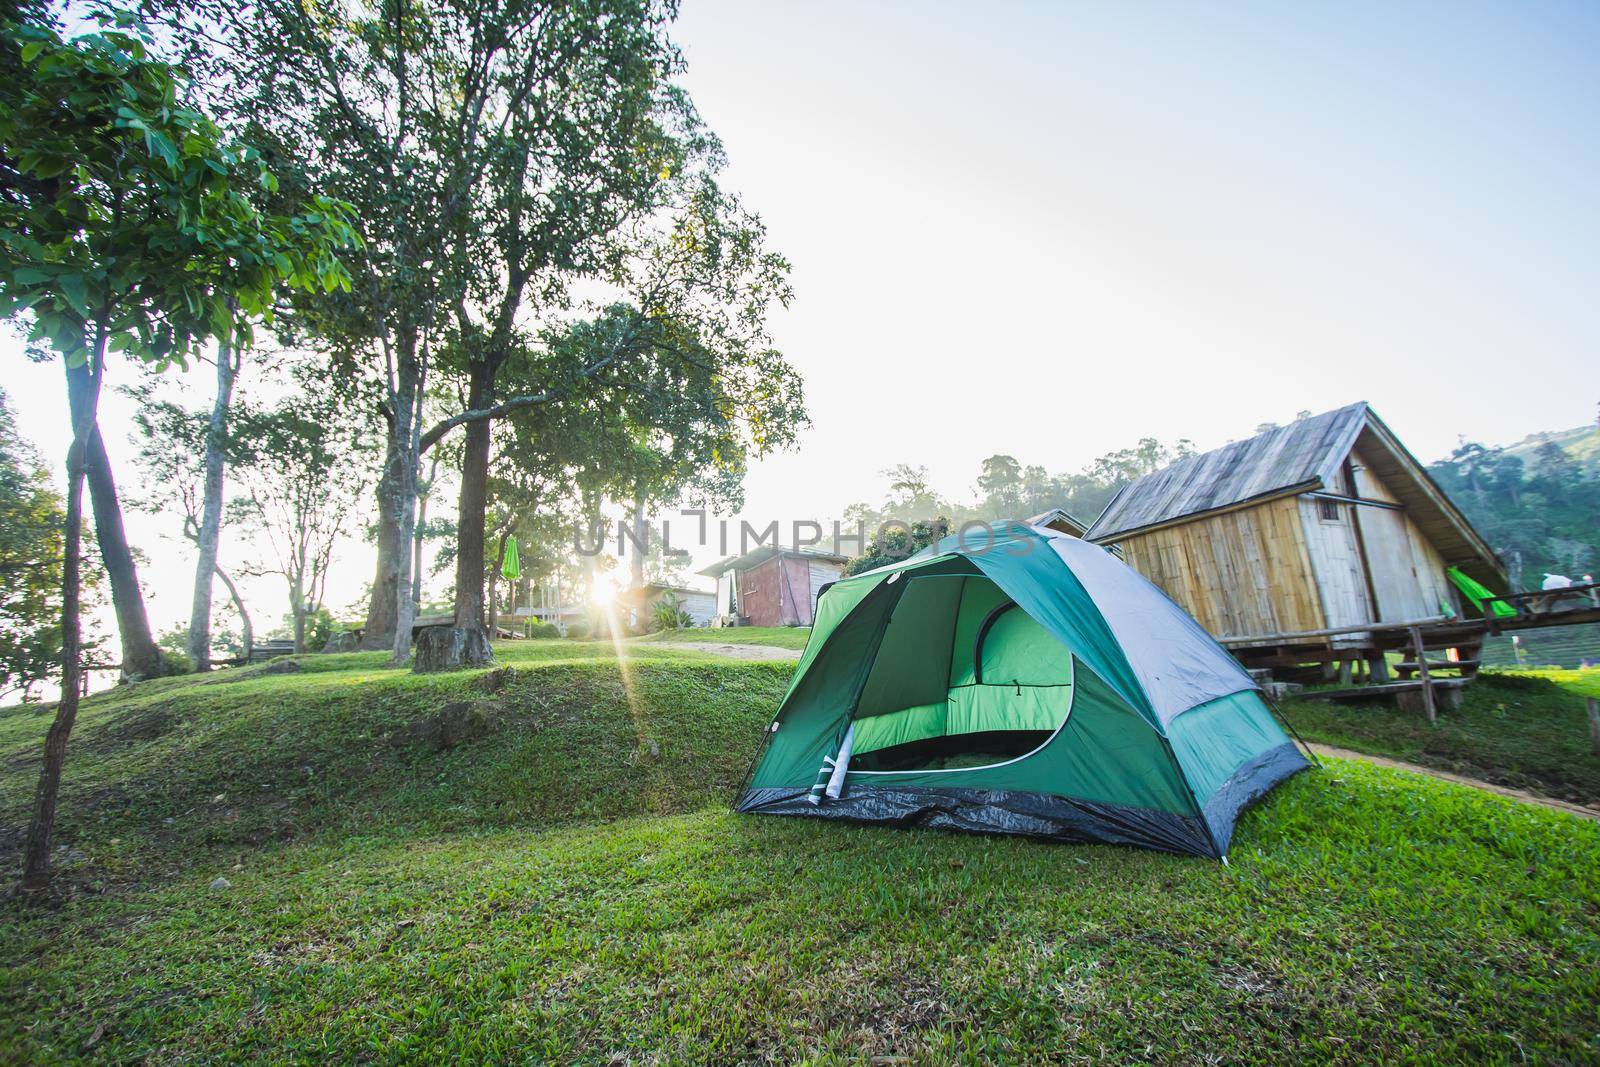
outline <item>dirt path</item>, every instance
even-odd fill
[[[684,642],[655,641],[647,643],[653,647],[695,652],[705,652],[745,660],[780,660],[797,661],[801,655],[800,650],[769,646],[711,642]]]
[[[1600,822],[1600,809],[1568,802],[1428,767],[1322,744],[1313,743],[1308,746],[1321,756],[1364,761],[1376,765],[1409,772],[1469,786],[1483,791],[1565,812]]]

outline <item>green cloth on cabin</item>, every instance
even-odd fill
[[[1500,600],[1488,599],[1495,596],[1491,590],[1464,573],[1456,566],[1447,567],[1447,575],[1456,586],[1482,613],[1500,618],[1514,617],[1517,613],[1511,606]]]

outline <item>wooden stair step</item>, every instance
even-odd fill
[[[1429,671],[1459,669],[1477,669],[1480,665],[1480,659],[1464,659],[1456,661],[1427,661],[1426,665]],[[1419,670],[1419,663],[1415,661],[1405,661],[1392,665],[1398,670]]]
[[[1355,700],[1371,697],[1378,697],[1400,693],[1420,691],[1423,685],[1421,678],[1412,680],[1381,683],[1331,690],[1309,690],[1300,695],[1304,699],[1343,700]],[[1434,678],[1429,681],[1435,689],[1464,687],[1471,679],[1457,678]]]

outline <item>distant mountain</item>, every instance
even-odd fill
[[[1522,458],[1525,463],[1535,456],[1541,447],[1550,444],[1559,447],[1582,465],[1587,473],[1594,474],[1600,473],[1600,427],[1592,424],[1567,430],[1543,432],[1532,434],[1500,450],[1506,455]]]
[[[1429,471],[1506,563],[1515,590],[1539,588],[1545,573],[1558,573],[1577,579],[1584,574],[1600,571],[1600,429],[1590,426],[1568,430],[1538,433],[1505,448],[1487,447],[1475,442],[1464,442],[1446,460],[1430,465]]]
[[[1559,573],[1576,580],[1600,571],[1600,428],[1588,426],[1567,430],[1536,433],[1501,449],[1465,442],[1449,458],[1428,469],[1506,564],[1514,590],[1539,589],[1545,573]],[[1555,665],[1575,667],[1600,660],[1600,626],[1588,625],[1531,631],[1519,636],[1520,647],[1509,637],[1490,638],[1483,649],[1484,662],[1495,665]]]

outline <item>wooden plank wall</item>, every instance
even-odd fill
[[[1356,534],[1353,505],[1337,504],[1335,520],[1323,520],[1316,498],[1303,496],[1298,498],[1298,510],[1327,628],[1343,627],[1376,621]],[[1332,643],[1345,646],[1354,646],[1366,643],[1367,635],[1359,633],[1339,637]],[[1351,490],[1341,469],[1329,489],[1334,493],[1349,495]]]
[[[1288,497],[1122,540],[1125,561],[1168,593],[1210,632],[1219,636],[1311,630],[1331,625],[1324,621],[1306,546],[1297,498]]]
[[[1439,614],[1442,601],[1460,610],[1445,571],[1445,560],[1408,512],[1370,507],[1354,507],[1367,551],[1367,557],[1378,602],[1378,618],[1383,621],[1400,621]],[[1359,449],[1350,456],[1358,497],[1397,503],[1399,499],[1375,473]]]

